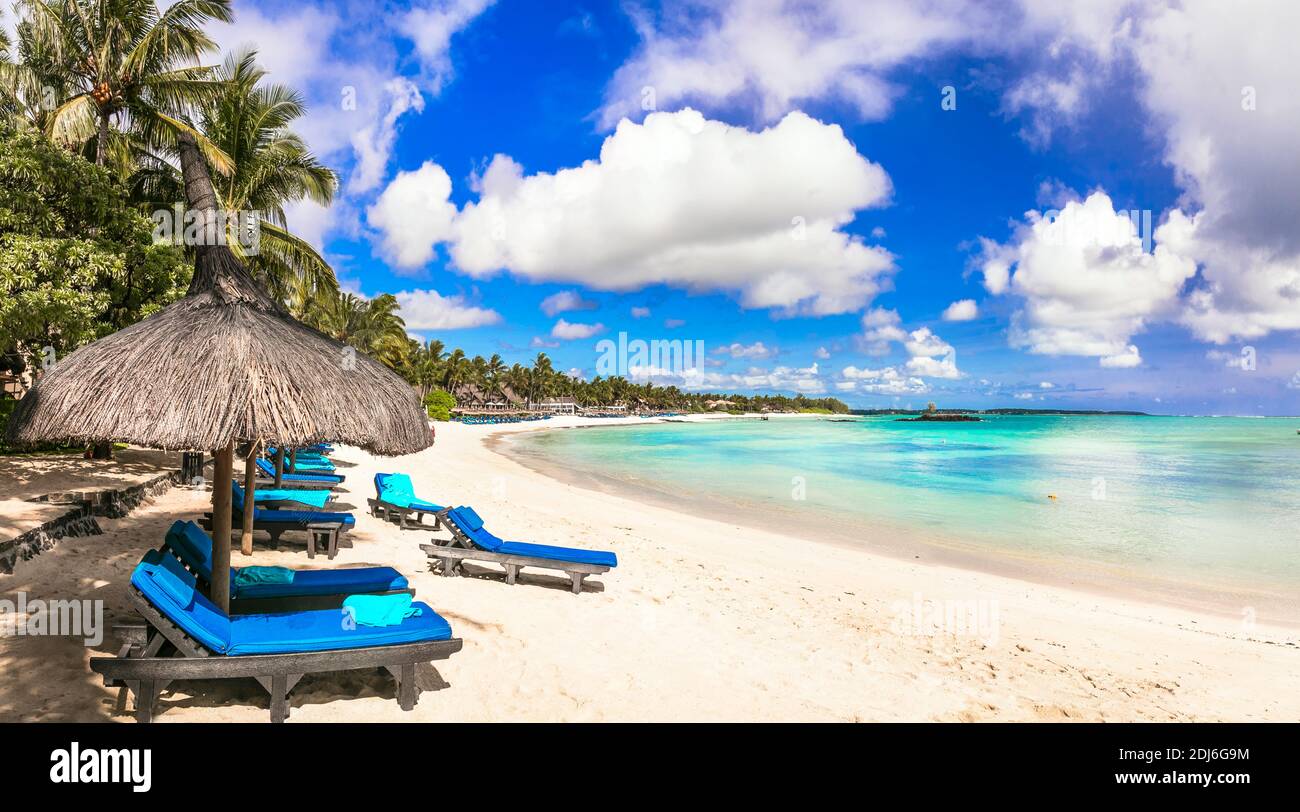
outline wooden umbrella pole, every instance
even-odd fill
[[[253,553],[253,523],[255,511],[256,483],[256,460],[260,451],[261,441],[255,441],[250,444],[245,466],[244,484],[245,492],[245,509],[242,515],[241,554],[248,556]]]
[[[297,450],[296,448],[289,451],[289,471],[296,473],[297,457]]]
[[[285,469],[285,449],[281,446],[276,449],[275,468],[275,487],[278,488],[282,487],[283,480],[283,476]]]
[[[230,606],[230,556],[232,525],[232,487],[234,448],[233,439],[226,447],[216,452],[212,503],[213,507],[212,536],[213,543],[211,588],[210,597],[213,603],[228,614]]]

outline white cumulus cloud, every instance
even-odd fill
[[[528,175],[508,157],[498,155],[481,178],[479,201],[467,204],[456,219],[451,251],[457,269],[477,277],[505,270],[534,281],[573,281],[594,289],[624,291],[664,283],[692,291],[736,291],[744,308],[771,308],[780,314],[827,315],[863,308],[886,284],[895,267],[890,253],[840,229],[861,210],[888,203],[892,188],[885,171],[859,154],[838,126],[823,124],[799,112],[758,133],[707,119],[690,109],[648,116],[643,124],[624,122],[602,144],[599,159],[556,172]],[[419,261],[424,252],[409,253]]]
[[[945,321],[955,322],[968,321],[975,319],[978,315],[978,307],[976,303],[973,299],[962,299],[951,303],[942,313],[942,319]]]
[[[1003,289],[1023,299],[1023,308],[1015,315],[1010,336],[1012,344],[1038,354],[1095,356],[1107,367],[1137,366],[1141,356],[1129,340],[1155,320],[1173,313],[1183,284],[1196,273],[1195,263],[1172,250],[1165,242],[1174,242],[1185,221],[1175,217],[1155,230],[1155,251],[1146,251],[1137,226],[1125,212],[1116,212],[1109,196],[1096,191],[1083,201],[1071,201],[1053,218],[1032,210],[1009,244],[986,249],[986,287]]]
[[[600,323],[590,324],[572,323],[560,318],[552,328],[551,336],[558,339],[567,340],[584,339],[592,337],[604,331],[605,327]]]
[[[496,324],[501,321],[501,315],[495,311],[469,304],[461,295],[444,296],[433,290],[411,290],[394,294],[400,306],[400,313],[408,329],[416,331],[425,330],[442,330],[470,328]]]
[[[734,343],[714,350],[714,354],[725,354],[734,359],[748,358],[753,359],[763,359],[772,357],[777,354],[776,348],[765,345],[761,340],[749,345]]]
[[[414,8],[402,15],[397,31],[414,43],[416,53],[426,76],[426,80],[435,92],[441,89],[454,73],[450,57],[451,38],[465,28],[493,4],[495,0],[435,0],[431,2],[417,3]]]
[[[775,0],[711,0],[707,2],[671,2],[656,16],[634,10],[633,18],[642,41],[637,51],[615,74],[607,88],[599,122],[606,128],[653,105],[661,109],[693,102],[713,107],[737,103],[753,106],[764,119],[773,120],[803,102],[830,99],[849,104],[864,118],[883,118],[899,91],[889,82],[888,71],[912,59],[930,57],[953,45],[986,36],[992,30],[988,4],[957,0],[824,0],[812,4]]]
[[[387,259],[400,268],[420,268],[434,257],[436,244],[451,237],[456,208],[448,199],[451,191],[451,180],[442,167],[432,162],[425,162],[419,169],[398,174],[367,211],[367,222],[382,233],[381,250]]]
[[[596,309],[597,302],[585,299],[576,291],[562,291],[543,298],[539,308],[548,316],[552,317],[560,313],[565,312]]]

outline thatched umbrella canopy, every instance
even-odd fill
[[[227,609],[228,578],[217,567],[228,568],[230,537],[230,480],[236,443],[270,444],[289,448],[334,440],[388,455],[414,453],[431,444],[426,418],[415,390],[388,368],[290,317],[223,243],[225,233],[209,174],[193,141],[182,138],[181,159],[189,208],[198,214],[205,237],[196,249],[195,273],[186,296],[147,319],[83,347],[60,360],[19,403],[10,420],[6,439],[15,445],[68,441],[95,443],[119,441],[169,450],[211,450],[218,460],[214,491],[214,598]]]

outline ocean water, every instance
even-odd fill
[[[647,424],[532,433],[512,439],[509,452],[542,469],[676,503],[691,511],[744,517],[753,525],[793,528],[843,543],[860,543],[896,553],[945,551],[962,559],[1082,583],[1120,583],[1155,596],[1182,596],[1184,604],[1215,600],[1230,611],[1257,601],[1276,613],[1292,614],[1300,591],[1300,419],[1107,416],[991,416],[978,423],[907,423],[891,417],[865,417],[846,422],[814,417]]]

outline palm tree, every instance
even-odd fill
[[[470,379],[473,384],[482,390],[486,390],[489,382],[489,378],[487,370],[487,361],[480,355],[475,355],[470,362]]]
[[[547,392],[550,387],[552,374],[554,372],[551,359],[542,351],[536,357],[529,373],[528,384],[528,398],[530,402],[537,403]]]
[[[232,21],[231,0],[179,0],[161,14],[154,0],[17,0],[23,19],[18,28],[27,67],[60,92],[59,105],[40,121],[49,136],[76,149],[93,142],[95,163],[106,165],[115,126],[129,125],[135,139],[116,139],[119,153],[128,153],[143,144],[149,148],[174,148],[176,135],[183,132],[193,136],[210,163],[224,174],[232,169],[229,157],[183,119],[187,109],[212,98],[223,85],[210,68],[199,65],[203,56],[216,48],[201,26],[210,21]]]
[[[444,388],[454,393],[456,388],[468,380],[471,370],[471,363],[462,350],[458,348],[449,354],[443,364],[444,375],[443,380]]]
[[[398,314],[398,303],[391,294],[383,294],[367,300],[349,293],[345,293],[330,299],[322,299],[323,307],[311,313],[307,323],[339,341],[367,354],[392,368],[397,368],[405,359],[408,343],[404,322]]]
[[[501,384],[501,377],[507,368],[503,360],[499,354],[493,354],[486,364],[485,372],[488,382],[494,385]]]
[[[301,285],[321,293],[332,292],[338,287],[332,268],[310,244],[289,232],[283,206],[305,198],[328,207],[339,185],[336,174],[317,160],[300,137],[288,127],[306,112],[301,94],[281,84],[262,84],[267,73],[257,64],[255,50],[229,54],[216,74],[223,84],[221,93],[200,107],[199,126],[214,145],[234,161],[234,171],[213,185],[226,212],[257,213],[259,232],[257,255],[249,255],[239,238],[228,240],[231,247],[280,300],[289,300]],[[184,198],[182,181],[173,165],[165,161],[143,165],[131,179],[137,196],[160,206]]]
[[[0,28],[0,120],[9,120],[17,115],[24,105],[21,92],[20,66],[14,62],[12,51],[13,44],[6,31]]]
[[[423,346],[413,340],[407,361],[408,380],[419,389],[422,398],[428,395],[431,390],[442,381],[445,352],[443,341],[430,340]]]

